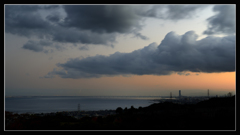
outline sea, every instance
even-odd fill
[[[72,111],[91,111],[110,110],[114,110],[120,107],[124,109],[125,108],[131,108],[132,105],[135,108],[148,106],[156,102],[153,100],[166,99],[166,97],[146,96],[31,96],[25,97],[5,97],[5,111],[8,111],[20,114],[25,113],[49,113],[53,112]]]

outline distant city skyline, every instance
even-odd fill
[[[4,11],[5,40],[4,45],[4,92],[5,96],[169,96],[171,91],[173,97],[178,96],[181,89],[181,96],[207,96],[207,90],[209,89],[210,96],[224,95],[229,92],[236,93],[236,60],[236,4],[230,4],[124,4],[116,5],[112,4],[90,5],[62,5],[52,4],[48,5],[42,4],[18,4],[4,4]]]

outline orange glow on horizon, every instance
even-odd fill
[[[136,76],[133,78],[131,78],[135,81],[131,82],[136,85],[152,87],[158,85],[159,85],[159,88],[176,89],[203,89],[222,90],[235,90],[236,83],[235,80],[235,72],[215,73],[201,73],[198,75],[194,75],[197,73],[193,73],[189,72],[191,74],[188,76],[175,74],[164,76],[160,76],[146,75],[143,77],[136,78],[138,77]]]
[[[81,94],[88,95],[131,95],[160,95],[157,93],[169,93],[169,91],[186,90],[205,90],[210,89],[210,91],[217,91],[215,92],[227,91],[235,93],[236,89],[236,78],[235,76],[236,72],[214,73],[199,73],[199,75],[195,75],[197,74],[190,71],[188,76],[175,74],[169,75],[160,76],[154,75],[141,75],[143,76],[134,75],[129,77],[117,76],[111,77],[91,78],[85,79],[87,78],[79,79],[63,79],[59,77],[51,80],[42,80],[47,84],[38,86],[44,90],[44,87],[48,87],[52,86],[51,89],[63,89],[67,90],[71,89],[75,91],[80,91]],[[57,83],[60,85],[50,85],[53,83]]]
[[[113,77],[106,77],[98,78],[74,80],[72,78],[71,81],[77,81],[78,83],[82,83],[89,86],[93,88],[108,88],[112,89],[117,88],[125,88],[144,89],[142,88],[151,89],[203,89],[222,90],[226,90],[235,91],[236,82],[235,81],[235,72],[213,73],[199,73],[199,75],[194,75],[197,73],[188,72],[191,74],[187,76],[175,74],[169,75],[160,76],[152,75],[144,75],[140,76],[136,75],[128,77],[119,76]]]

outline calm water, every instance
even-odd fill
[[[68,97],[60,96],[58,97],[54,96],[52,96],[47,97],[15,97],[5,98],[5,111],[9,111],[17,113],[45,113],[63,111],[77,111],[78,109],[78,104],[80,104],[80,110],[89,111],[106,110],[114,110],[118,107],[122,107],[124,109],[125,107],[130,108],[132,105],[135,108],[141,107],[145,107],[155,102],[151,101],[151,100],[155,99],[159,99],[161,97]]]

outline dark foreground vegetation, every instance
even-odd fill
[[[171,102],[157,103],[151,105],[147,107],[143,107],[135,108],[134,107],[122,109],[120,107],[116,109],[116,114],[114,115],[91,117],[86,116],[79,119],[69,116],[65,116],[60,113],[57,113],[53,116],[41,116],[25,114],[14,114],[10,112],[5,112],[5,130],[235,130],[235,96],[230,97],[212,98],[208,100],[202,101],[196,104],[176,104]]]

